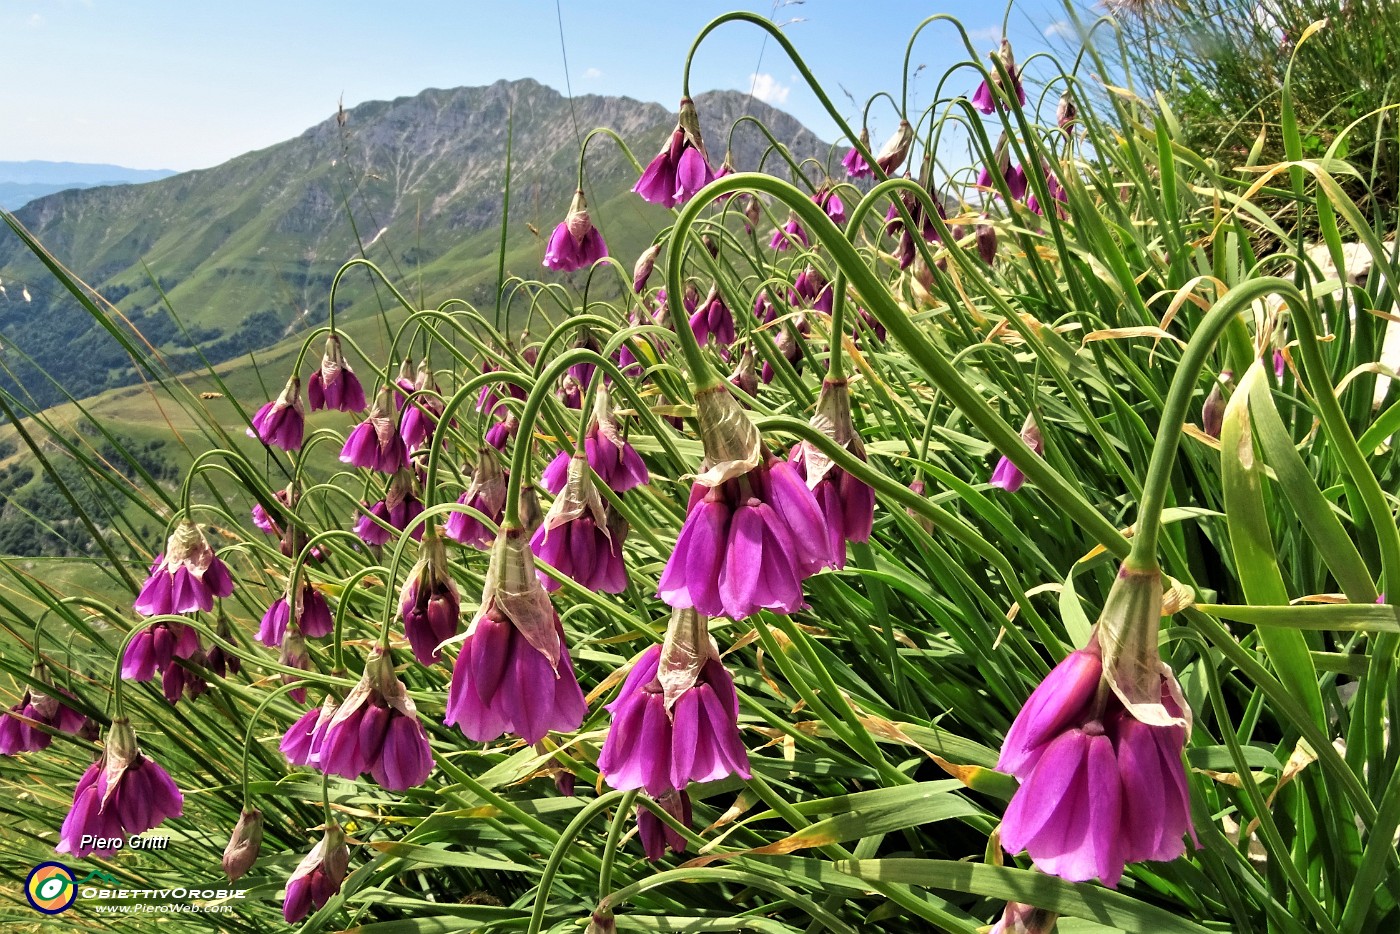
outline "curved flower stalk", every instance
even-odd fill
[[[217,557],[199,529],[187,519],[181,519],[168,539],[165,551],[156,558],[147,580],[134,603],[134,610],[143,616],[172,615],[202,610],[209,611],[213,606],[213,598],[231,596],[234,582],[223,562]]]
[[[45,686],[44,690],[28,685],[18,702],[0,714],[0,755],[9,756],[47,749],[52,741],[52,736],[40,726],[63,733],[76,734],[86,725],[88,718],[63,702],[64,696],[72,700],[72,695],[53,686],[44,662],[36,662],[30,672],[31,679]]]
[[[595,394],[593,413],[583,440],[583,447],[589,466],[609,489],[616,493],[621,494],[650,482],[649,471],[639,454],[622,435],[621,428],[612,404],[610,392],[605,385],[600,385]],[[562,451],[548,464],[541,477],[543,486],[552,494],[558,495],[566,485],[571,457],[567,451]]]
[[[299,377],[294,374],[288,380],[278,398],[264,404],[251,419],[251,425],[246,432],[248,437],[255,438],[267,444],[292,452],[301,449],[305,423],[305,411],[301,398]]]
[[[1019,76],[1009,40],[1003,37],[997,52],[992,53],[994,67],[989,77],[980,84],[972,98],[972,104],[984,114],[990,115],[997,110],[1006,108],[1004,95],[1014,96],[1022,107],[1026,104],[1026,97],[1023,85]],[[998,59],[1012,84],[1009,93],[999,69],[995,67]]]
[[[557,271],[570,272],[589,267],[598,260],[608,255],[607,247],[600,233],[591,221],[583,191],[579,189],[575,193],[566,219],[556,227],[549,240],[543,260],[543,266]]]
[[[414,703],[394,673],[391,654],[377,647],[367,661],[361,680],[338,706],[314,752],[319,758],[319,769],[352,780],[367,772],[384,789],[401,791],[421,785],[432,770],[433,762],[428,740]]]
[[[845,568],[846,542],[868,542],[872,530],[875,499],[874,491],[868,484],[835,465],[820,449],[805,441],[793,447],[790,461],[812,491],[823,513],[835,568]],[[849,388],[845,379],[835,380],[828,377],[823,383],[811,424],[862,461],[866,460],[864,445],[852,422]]]
[[[111,841],[124,842],[128,836],[142,833],[158,825],[168,818],[182,816],[183,797],[168,773],[140,750],[129,721],[122,716],[112,721],[102,756],[86,770],[77,785],[72,806],[61,827],[56,851],[82,858],[94,854],[105,858],[115,852]]]
[[[470,740],[487,742],[511,731],[533,745],[551,731],[570,732],[581,726],[587,706],[576,678],[559,617],[535,573],[533,558],[521,529],[504,528],[495,540],[479,613],[468,628],[456,661],[448,694],[446,724],[457,725]]]
[[[702,139],[698,115],[692,100],[688,96],[680,101],[677,126],[660,151],[647,167],[632,190],[648,201],[669,209],[687,202],[715,177]]]
[[[367,418],[352,430],[343,447],[340,456],[342,462],[387,474],[392,474],[408,466],[408,452],[397,426],[396,409],[388,387],[380,390]]]
[[[1115,888],[1127,863],[1146,860],[1169,861],[1184,855],[1186,833],[1194,839],[1183,750],[1190,727],[1190,713],[1171,670],[1157,656],[1157,634],[1161,612],[1161,574],[1155,569],[1137,571],[1122,567],[1086,648],[1068,655],[1034,691],[1007,734],[996,768],[1014,774],[1022,783],[1008,806],[1002,827],[1002,844],[1010,854],[1026,850],[1038,869],[1074,882],[1096,879]]]
[[[706,617],[691,609],[674,609],[664,644],[645,649],[626,679],[616,699],[607,707],[614,719],[598,760],[599,768],[610,787],[622,790],[642,789],[657,799],[671,791],[684,791],[691,782],[710,782],[735,774],[746,779],[750,776],[747,754],[739,735],[737,693],[708,629]]]
[[[1025,482],[1025,475],[1010,459],[1003,455],[998,461],[988,482],[990,486],[1012,493],[1018,492]],[[1020,433],[1023,440],[1037,455],[1044,455],[1044,441],[1033,414],[1027,416]]]
[[[300,922],[314,909],[319,910],[341,889],[349,865],[349,852],[345,836],[338,824],[332,822],[327,827],[323,837],[299,863],[286,884],[283,909],[284,920],[291,925]]]
[[[494,448],[485,447],[480,450],[470,484],[456,502],[470,507],[498,524],[502,517],[507,494],[507,474],[501,467]],[[495,539],[495,533],[487,528],[478,518],[455,510],[444,523],[444,533],[446,537],[461,544],[487,551]]]
[[[765,450],[757,429],[722,383],[697,394],[695,406],[707,455],[692,490],[687,516],[659,583],[658,595],[673,608],[694,608],[706,615],[742,619],[764,608],[789,614],[804,605],[800,582],[834,563],[821,511],[810,491],[792,466],[773,457]]]
[[[621,549],[627,533],[627,525],[620,515],[607,509],[593,484],[584,450],[578,450],[570,460],[565,486],[559,493],[529,542],[535,555],[588,590],[609,593],[621,593],[626,589],[627,577]],[[553,591],[562,586],[558,580],[542,571],[536,571],[545,590]]]
[[[367,405],[364,390],[358,378],[345,360],[339,336],[332,332],[327,337],[326,346],[320,366],[309,378],[307,388],[310,411],[314,412],[322,409],[355,413],[363,411]]]
[[[460,621],[460,598],[456,584],[452,577],[442,540],[434,531],[424,537],[418,561],[408,574],[399,596],[400,613],[406,635],[416,659],[423,665],[435,664],[441,657],[440,645],[456,634]]]

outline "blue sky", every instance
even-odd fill
[[[237,0],[225,4],[191,0],[0,0],[0,41],[4,41],[4,94],[0,96],[0,160],[46,159],[182,170],[206,167],[289,138],[332,114],[342,94],[346,105],[414,94],[425,88],[479,85],[528,76],[563,91],[566,80],[555,0],[405,0],[399,3],[315,0]],[[733,8],[774,16],[837,104],[850,117],[866,99],[882,89],[898,94],[905,44],[913,28],[931,12],[946,12],[961,20],[982,56],[996,45],[1005,8],[1001,3],[949,0],[937,5],[909,0],[807,0],[782,6],[726,0],[560,1],[571,84],[575,93],[617,94],[676,106],[684,57],[704,23]],[[705,40],[692,69],[692,92],[721,88],[749,90],[796,116],[826,139],[837,132],[781,50],[749,24],[727,24]],[[1038,49],[1061,45],[1068,30],[1061,0],[1014,0],[1007,29],[1021,59]],[[926,102],[943,71],[967,57],[953,29],[941,23],[925,30],[914,48],[913,67],[926,66],[910,84],[915,101]],[[894,127],[890,110],[877,108],[871,121],[875,144]],[[954,79],[950,89],[971,93],[971,79]]]

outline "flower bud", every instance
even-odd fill
[[[222,857],[222,866],[230,881],[234,881],[246,874],[255,862],[259,854],[263,833],[263,815],[259,809],[245,810],[241,812]]]

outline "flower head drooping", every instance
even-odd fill
[[[685,97],[680,103],[678,122],[667,142],[647,167],[632,190],[648,201],[669,209],[687,202],[702,188],[715,179],[701,134],[699,119],[693,101]]]
[[[263,815],[260,809],[245,809],[241,811],[222,856],[222,868],[230,881],[234,881],[246,874],[256,861],[259,854],[263,835]]]
[[[405,397],[399,431],[407,450],[411,453],[423,447],[433,434],[445,409],[445,404],[426,360],[419,363],[412,386],[413,396],[411,401]]]
[[[845,204],[836,192],[832,182],[826,182],[813,194],[813,199],[823,210],[832,221],[837,224],[844,224],[846,220]]]
[[[256,438],[264,443],[290,451],[299,450],[302,444],[305,420],[305,411],[301,401],[300,380],[297,375],[291,375],[278,398],[263,405],[251,419],[251,427],[247,429],[248,437]]]
[[[183,797],[166,771],[140,751],[128,719],[119,717],[112,721],[102,756],[86,770],[76,786],[73,804],[61,827],[57,852],[70,853],[79,858],[95,854],[106,858],[116,851],[111,841],[123,842],[129,836],[145,832],[171,817],[181,817]]]
[[[369,545],[384,545],[394,534],[385,524],[400,532],[408,528],[423,511],[416,474],[411,469],[403,469],[396,472],[391,479],[385,493],[385,498],[362,513],[355,526],[355,534]],[[421,542],[424,527],[423,523],[413,525],[412,538]]]
[[[353,780],[367,772],[384,789],[401,791],[421,785],[432,770],[433,764],[430,745],[414,704],[394,672],[392,656],[377,647],[368,658],[362,678],[337,708],[316,750],[321,771]]]
[[[175,614],[212,609],[214,597],[228,597],[233,591],[233,581],[224,563],[216,556],[197,526],[187,519],[181,519],[168,539],[165,552],[157,558],[134,604],[135,611],[144,616]]]
[[[163,621],[151,625],[141,630],[128,643],[122,659],[122,677],[129,680],[149,681],[159,672],[164,672],[171,666],[175,659],[192,657],[200,649],[198,634],[192,627],[179,623]]]
[[[660,597],[674,608],[694,608],[706,615],[742,619],[764,607],[789,614],[803,605],[801,581],[834,563],[819,506],[793,467],[772,457],[764,448],[758,430],[722,383],[697,393],[696,407],[706,457],[691,493],[688,514],[659,583]]]
[[[408,466],[408,451],[397,429],[396,409],[388,387],[381,389],[367,418],[353,429],[347,439],[339,458],[342,462],[387,474],[391,474]]]
[[[860,147],[853,146],[843,158],[842,163],[846,170],[848,178],[860,178],[873,176],[873,171],[862,155]],[[862,127],[859,136],[860,145],[865,151],[869,151],[870,147],[868,128]]]
[[[619,790],[642,789],[656,798],[670,791],[684,791],[690,782],[710,782],[732,775],[750,777],[747,754],[739,735],[737,698],[732,679],[707,628],[707,618],[691,609],[674,609],[664,644],[646,649],[635,663],[615,701],[608,706],[614,721],[600,753],[599,768],[610,786]]]
[[[687,845],[685,838],[655,815],[650,808],[639,806],[637,810],[638,835],[642,843],[647,859],[653,862],[661,860],[668,848],[675,854],[685,853]],[[689,828],[692,822],[691,802],[687,793],[682,790],[668,792],[656,798],[656,803],[680,823]]]
[[[332,610],[324,596],[307,582],[303,581],[297,598],[295,619],[298,629],[303,636],[310,638],[320,638],[331,634],[334,627]],[[276,647],[282,644],[284,637],[293,618],[293,602],[285,591],[269,608],[262,618],[257,635],[257,640],[267,647]]]
[[[440,660],[440,644],[456,634],[460,620],[460,598],[456,584],[451,575],[445,549],[440,537],[434,532],[424,538],[418,561],[409,572],[400,594],[400,612],[406,635],[416,659],[425,666]]]
[[[755,396],[758,390],[759,382],[755,366],[753,349],[751,344],[746,344],[740,356],[739,362],[736,368],[729,378],[729,383],[751,397]]]
[[[1127,862],[1175,859],[1185,853],[1184,835],[1192,834],[1187,779],[1182,754],[1190,726],[1190,713],[1173,674],[1157,655],[1157,636],[1162,607],[1160,570],[1134,570],[1125,565],[1120,570],[1086,648],[1069,654],[1035,690],[1008,732],[997,766],[1022,781],[1005,813],[1001,842],[1010,854],[1026,850],[1038,869],[1071,881],[1098,880],[1115,887]]]
[[[1058,915],[1054,912],[1018,902],[1007,902],[1001,917],[987,934],[1051,934],[1055,930]]]
[[[288,668],[306,671],[311,669],[311,658],[304,639],[296,626],[289,626],[282,639],[278,659],[278,664]],[[306,703],[306,687],[302,685],[288,690],[288,697],[298,704]],[[283,672],[280,679],[284,685],[294,683],[300,679],[295,675]]]
[[[42,726],[62,733],[77,733],[87,723],[87,717],[61,701],[65,697],[72,699],[72,695],[53,686],[44,662],[36,662],[30,673],[31,679],[44,687],[27,686],[20,700],[7,711],[0,712],[0,755],[9,756],[46,749],[51,744],[52,736]]]
[[[497,524],[501,521],[508,488],[506,472],[502,468],[493,449],[481,448],[470,484],[458,500],[458,504],[470,507]],[[475,517],[462,512],[453,512],[445,522],[444,535],[461,544],[487,551],[495,538],[495,533]]]
[[[456,724],[470,740],[491,741],[509,731],[518,734],[528,743],[535,744],[550,731],[569,732],[581,726],[587,706],[577,681],[559,617],[538,579],[524,529],[503,528],[493,548],[480,610],[469,628],[455,664],[448,696],[446,724]]]
[[[812,491],[824,515],[832,554],[837,568],[845,568],[846,542],[866,542],[871,534],[875,500],[873,488],[836,465],[816,446],[805,441],[795,446],[790,460]],[[835,381],[828,377],[823,383],[811,425],[862,461],[866,459],[864,446],[851,418],[849,389],[845,380]]]
[[[621,427],[611,401],[610,393],[606,386],[600,385],[595,395],[592,417],[584,437],[583,446],[589,465],[609,489],[619,494],[648,483],[650,478],[648,469],[638,453],[622,435]],[[570,458],[568,451],[561,451],[546,468],[541,477],[543,487],[556,496],[563,490],[567,480]]]
[[[914,137],[912,126],[905,120],[901,120],[896,131],[886,142],[876,157],[876,162],[880,169],[887,175],[891,175],[903,164],[909,153]]]
[[[712,341],[721,348],[726,348],[736,340],[735,324],[732,314],[715,285],[688,320],[698,343],[703,345]]]
[[[634,291],[640,295],[645,291],[647,283],[653,271],[655,263],[664,245],[660,242],[654,244],[640,254],[634,266],[633,273],[633,281]]]
[[[310,410],[314,412],[322,409],[346,412],[360,412],[366,408],[366,398],[362,385],[345,359],[338,334],[332,333],[328,335],[320,368],[310,376],[307,387]]]
[[[584,451],[578,450],[570,460],[565,484],[531,540],[531,549],[537,557],[588,590],[609,593],[621,593],[626,589],[627,577],[621,550],[628,528],[620,515],[607,509],[593,483]],[[557,579],[541,570],[537,574],[546,590],[553,591],[562,586]]]
[[[1056,122],[1059,129],[1067,134],[1071,133],[1078,115],[1071,91],[1065,90],[1057,102],[1056,115]]]
[[[331,823],[326,829],[323,837],[301,861],[286,884],[283,912],[285,922],[292,924],[302,921],[313,909],[321,909],[331,897],[340,891],[349,866],[349,851],[344,834],[337,823]]]
[[[1067,204],[1067,192],[1054,171],[1047,162],[1042,162],[1042,172],[1045,179],[1048,194],[1053,202],[1060,217],[1067,216],[1063,205]],[[1026,203],[1028,209],[1037,214],[1044,215],[1044,209],[1035,193],[1031,193],[1027,198]]]
[[[582,189],[575,192],[570,208],[565,220],[558,225],[549,239],[543,261],[544,266],[557,271],[570,272],[589,267],[598,260],[608,255],[607,247],[600,233],[591,221]]]
[[[996,259],[998,240],[996,229],[992,224],[988,223],[985,214],[982,220],[975,227],[975,241],[978,254],[982,261],[989,266],[994,265]]]
[[[810,245],[807,235],[799,222],[795,212],[789,211],[789,216],[783,227],[776,229],[770,240],[769,247],[779,251],[785,251],[795,244],[804,248]]]
[[[1012,493],[1019,491],[1025,480],[1025,475],[1009,458],[1003,455],[999,460],[989,480],[989,485]],[[1022,440],[1038,455],[1044,455],[1044,440],[1033,415],[1028,415],[1020,432]]]
[[[1013,200],[1021,200],[1025,197],[1028,185],[1026,174],[1023,167],[1018,164],[1013,168],[1011,164],[1011,153],[1010,140],[1004,131],[999,137],[993,155],[992,163],[982,166],[977,177],[976,183],[979,188],[1000,193],[996,188],[996,179],[1003,179]]]
[[[1005,94],[1006,90],[1000,71],[995,67],[999,59],[1012,84],[1011,92],[1023,107],[1026,102],[1026,95],[1018,73],[1009,41],[1003,36],[997,52],[992,53],[993,65],[990,76],[979,85],[972,98],[973,105],[983,113],[988,115],[999,109],[1005,109],[1005,101],[993,92],[993,87]]]

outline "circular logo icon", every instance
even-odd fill
[[[59,914],[72,906],[77,896],[77,887],[71,870],[63,864],[55,862],[47,862],[36,865],[26,879],[25,894],[30,905],[39,912],[50,915]]]

